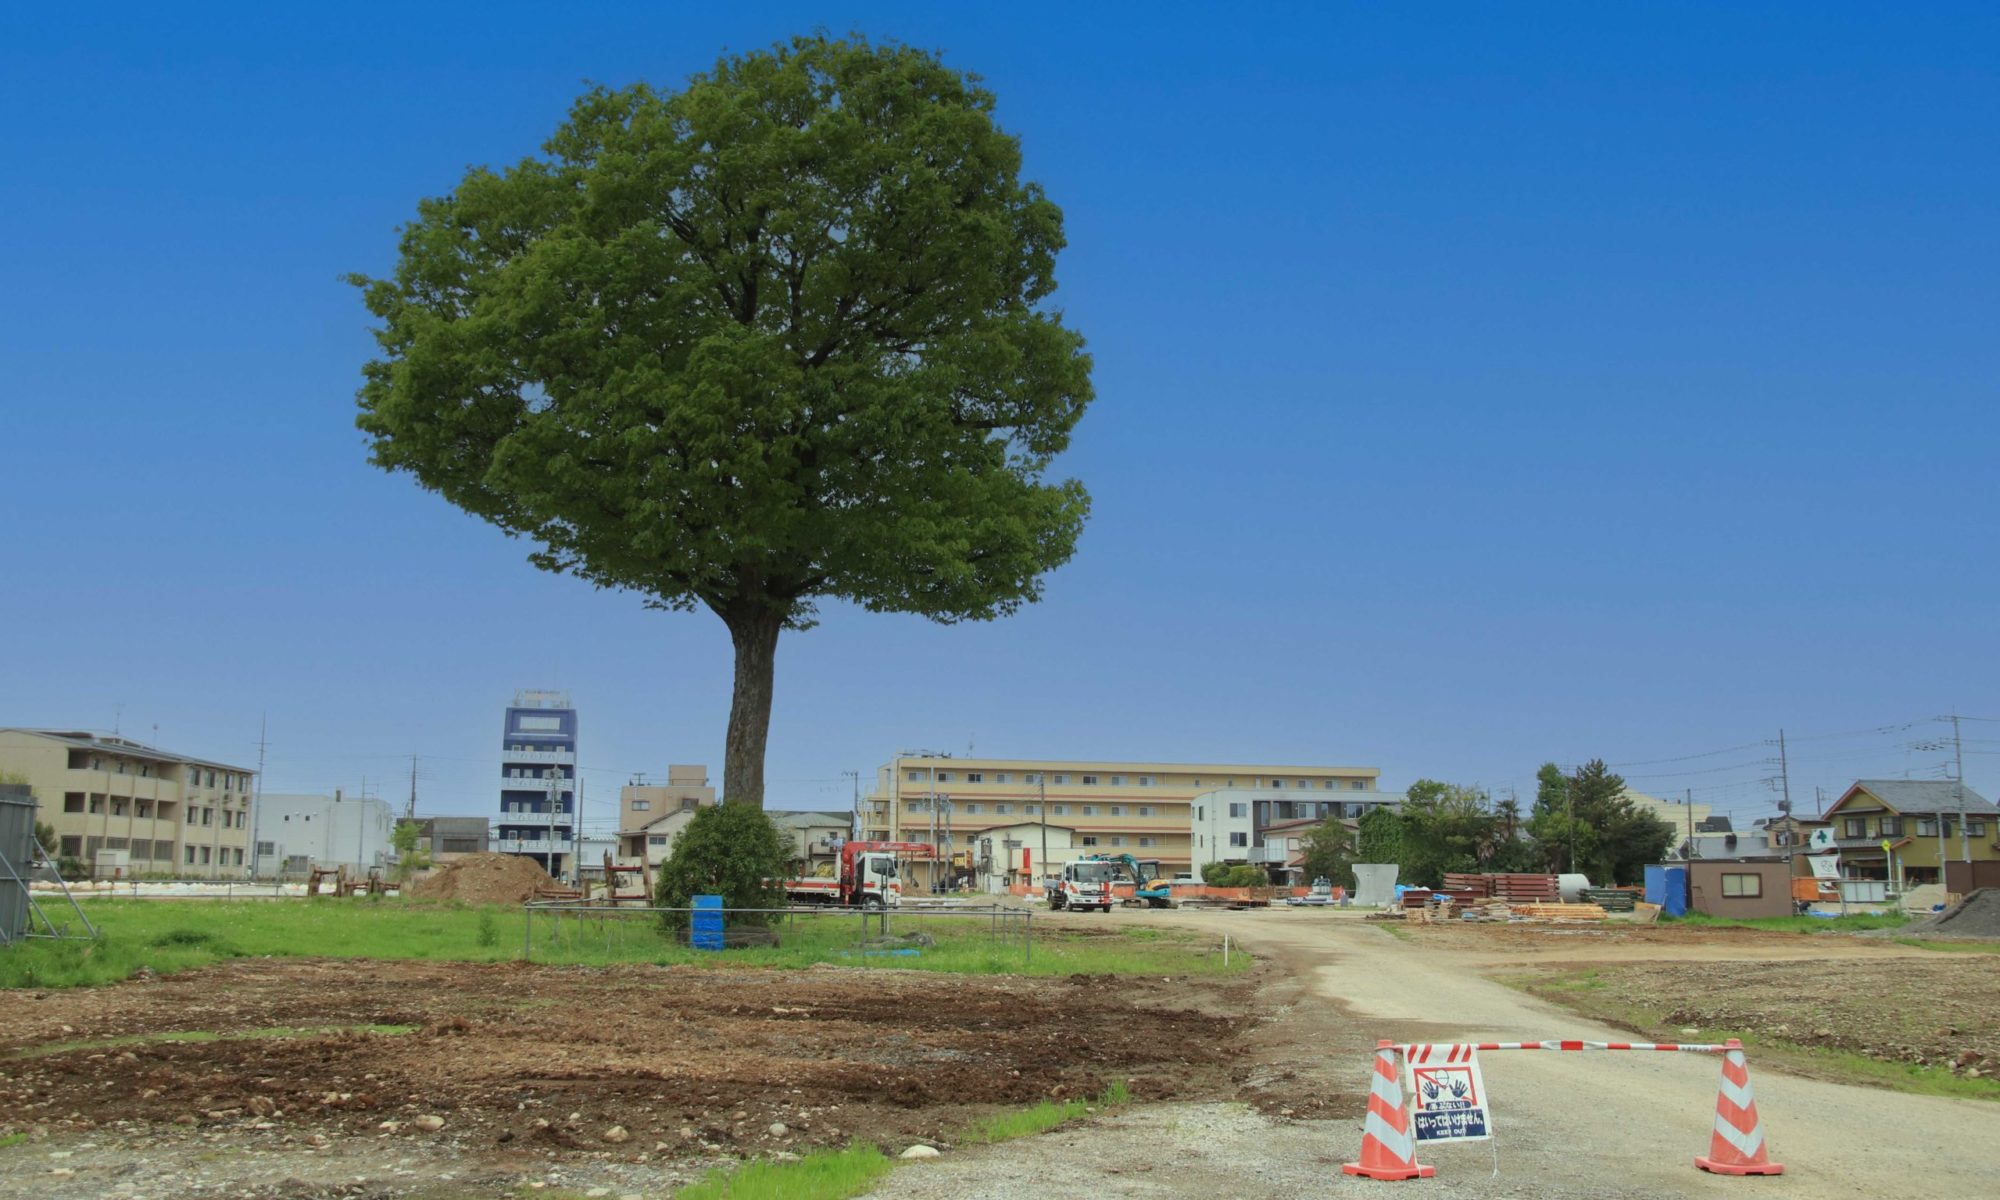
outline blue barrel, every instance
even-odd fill
[[[720,895],[701,895],[693,898],[693,908],[691,934],[691,944],[694,948],[708,950],[721,950],[725,947],[723,899]]]

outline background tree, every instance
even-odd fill
[[[1344,888],[1351,894],[1355,886],[1352,866],[1355,860],[1355,835],[1340,818],[1330,818],[1308,832],[1303,839],[1302,868],[1308,881],[1324,877],[1336,886]]]
[[[1542,869],[1551,872],[1571,872],[1578,869],[1575,863],[1589,860],[1595,853],[1596,832],[1573,814],[1570,780],[1555,763],[1545,763],[1537,772],[1537,793],[1528,821],[1528,830],[1542,850]]]
[[[1386,806],[1376,806],[1368,810],[1358,821],[1357,862],[1373,864],[1400,863],[1403,855],[1402,822],[1396,811]]]
[[[1441,885],[1444,873],[1479,871],[1492,853],[1495,837],[1495,820],[1489,809],[1489,798],[1482,789],[1421,779],[1410,786],[1400,810],[1402,849],[1400,879],[1416,886],[1435,887]]]
[[[1591,760],[1566,776],[1553,764],[1545,764],[1538,774],[1540,786],[1531,827],[1551,861],[1565,864],[1559,869],[1579,871],[1601,886],[1641,882],[1644,865],[1660,861],[1675,838],[1673,827],[1637,806],[1626,793],[1626,783],[1601,760]],[[1568,840],[1573,834],[1576,851],[1570,855]]]
[[[1082,339],[1046,307],[1063,238],[1061,211],[1020,174],[1019,142],[993,123],[993,95],[923,50],[817,36],[722,60],[675,93],[640,85],[585,93],[537,157],[502,170],[472,169],[451,194],[421,203],[389,279],[358,277],[383,356],[365,367],[358,420],[376,461],[515,535],[536,540],[535,565],[643,595],[654,608],[712,610],[730,631],[736,659],[722,783],[728,802],[760,806],[779,631],[811,626],[821,597],[948,622],[1000,617],[1041,595],[1040,576],[1071,557],[1089,504],[1079,483],[1043,480],[1092,395]]]
[[[391,844],[397,856],[397,877],[406,879],[413,872],[427,868],[432,864],[428,854],[420,850],[422,826],[415,820],[403,819],[398,821],[392,829]]]
[[[686,909],[698,894],[720,894],[725,908],[766,908],[782,906],[786,899],[781,883],[788,867],[793,843],[760,808],[735,803],[701,806],[675,841],[670,857],[661,865],[655,884],[655,902],[662,907]],[[674,929],[688,926],[687,912],[665,914],[666,923]],[[762,923],[762,919],[750,914],[731,914],[727,921],[734,924]]]

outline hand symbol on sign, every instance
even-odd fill
[[[1455,1098],[1463,1099],[1469,1090],[1468,1083],[1461,1078],[1454,1077],[1450,1083],[1450,1088]]]

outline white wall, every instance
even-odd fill
[[[271,853],[262,857],[255,870],[266,876],[282,868],[289,858],[303,855],[322,868],[343,865],[362,870],[387,864],[394,856],[392,837],[397,814],[382,799],[344,796],[264,793],[252,822],[257,843],[271,846]]]
[[[1270,798],[1283,794],[1245,789],[1218,789],[1198,794],[1189,805],[1191,871],[1198,876],[1206,863],[1217,861],[1247,863],[1253,825],[1253,801],[1258,798]],[[1241,845],[1232,844],[1232,834],[1240,834]]]

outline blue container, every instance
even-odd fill
[[[1646,865],[1644,869],[1644,898],[1647,903],[1659,905],[1664,916],[1677,917],[1686,915],[1688,908],[1688,871],[1685,865],[1675,864]]]
[[[718,895],[702,895],[694,897],[690,941],[693,948],[719,951],[725,948],[723,898]]]

